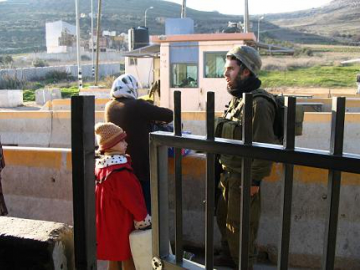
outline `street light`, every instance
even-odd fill
[[[146,21],[147,23],[147,11],[154,8],[152,7],[154,6],[151,6],[145,10],[145,28],[147,25]]]
[[[260,21],[264,19],[264,16],[261,16],[258,20],[258,35],[257,40],[259,43],[260,39]]]

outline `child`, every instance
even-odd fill
[[[151,218],[147,213],[145,202],[142,192],[141,185],[136,177],[130,164],[130,157],[125,154],[127,146],[125,139],[127,135],[121,128],[114,124],[110,123],[98,123],[95,127],[95,133],[99,147],[100,157],[96,159],[96,166],[95,170],[96,180],[95,197],[96,195],[96,217],[97,239],[97,258],[100,260],[109,260],[109,270],[121,269],[121,261],[124,270],[135,270],[130,248],[129,239],[129,235],[134,229],[143,229],[151,225]]]

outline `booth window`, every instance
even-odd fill
[[[204,73],[204,77],[207,78],[223,78],[224,67],[226,60],[226,52],[205,52],[204,55],[204,66],[205,64]]]
[[[179,63],[177,64],[172,64],[171,79],[172,77],[171,83],[171,87],[174,88],[197,88],[198,86],[198,68],[196,64]]]

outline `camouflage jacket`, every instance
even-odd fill
[[[258,91],[267,92],[263,90],[258,89],[251,92],[254,96],[253,101],[253,116],[252,120],[253,130],[253,142],[270,143],[278,143],[274,132],[273,125],[276,111],[274,105],[264,97],[255,95]],[[242,140],[242,122],[244,99],[234,97],[231,101],[228,108],[221,117],[217,119],[216,128],[215,132],[217,137],[229,139],[235,139]],[[272,162],[268,161],[255,159],[252,163],[252,179],[260,180],[269,175],[270,175]],[[237,156],[225,155],[220,155],[220,162],[225,170],[234,172],[241,173],[241,168],[242,158]]]

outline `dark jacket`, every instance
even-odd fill
[[[128,146],[127,153],[131,156],[133,168],[136,175],[140,181],[150,181],[149,156],[149,134],[151,131],[151,124],[155,121],[160,121],[168,123],[173,120],[173,112],[169,109],[155,106],[143,100],[139,100],[126,98],[119,98],[110,101],[106,104],[105,111],[105,121],[114,123],[122,128],[126,131],[127,135],[126,141],[128,142]]]

